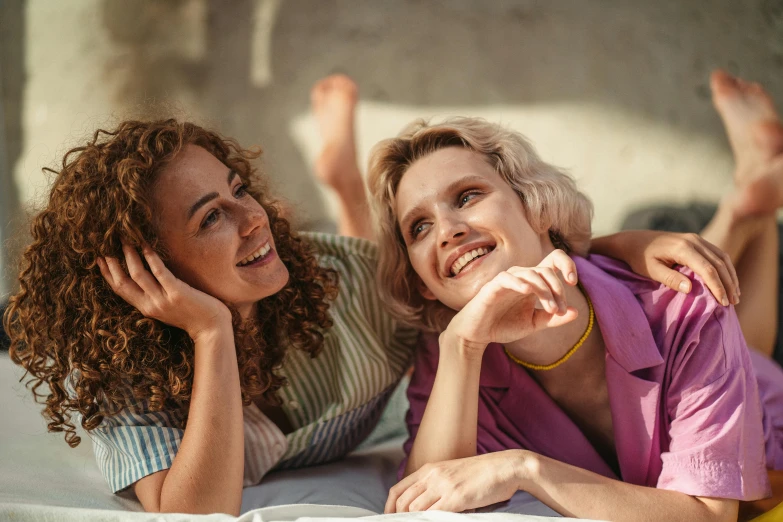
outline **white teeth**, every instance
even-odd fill
[[[458,275],[463,268],[474,259],[481,256],[486,255],[490,249],[482,247],[482,248],[475,249],[462,255],[462,256],[455,261],[451,268],[451,272],[453,276]]]
[[[248,256],[238,263],[238,266],[243,266],[253,261],[254,260],[267,254],[271,248],[270,244],[267,242],[255,252]]]

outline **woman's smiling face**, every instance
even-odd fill
[[[170,255],[167,265],[174,275],[195,288],[209,294],[234,307],[246,318],[256,302],[281,290],[288,281],[289,273],[276,251],[268,217],[263,207],[245,191],[245,185],[239,176],[206,150],[194,145],[187,145],[160,174],[153,191],[154,206],[158,214],[159,236]]]
[[[523,203],[514,190],[481,155],[462,147],[446,147],[414,162],[400,180],[396,194],[396,214],[412,266],[421,280],[420,290],[424,298],[438,301],[455,310],[461,309],[477,294],[481,287],[501,272],[513,266],[536,266],[553,248],[548,231],[536,232],[529,224]]]

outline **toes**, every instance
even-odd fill
[[[316,104],[322,99],[328,89],[328,85],[329,77],[320,80],[315,83],[311,89],[310,93],[311,97],[311,103]]]
[[[735,92],[739,88],[738,79],[722,70],[719,69],[712,72],[710,80],[711,89],[715,95],[723,95]]]
[[[355,82],[349,77],[343,74],[333,74],[318,81],[311,89],[311,104],[317,107],[332,95],[345,98],[354,104],[358,98],[358,88]]]

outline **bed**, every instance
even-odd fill
[[[145,513],[132,493],[111,494],[95,463],[89,438],[82,435],[83,443],[75,449],[68,448],[60,434],[48,434],[38,406],[34,404],[31,395],[19,381],[22,373],[3,351],[0,355],[0,405],[3,421],[0,425],[0,520],[77,522],[128,520],[133,521],[187,520],[217,522],[238,521],[264,522],[296,520],[322,522],[360,517],[389,520],[465,521],[478,518],[487,522],[519,522],[550,519],[558,515],[526,493],[518,493],[509,502],[470,515],[438,512],[381,515],[389,487],[394,484],[404,433],[402,416],[405,408],[403,389],[398,390],[378,427],[368,440],[348,457],[338,462],[306,469],[270,473],[260,485],[244,489],[241,514],[237,517],[221,514],[208,515],[160,514]]]

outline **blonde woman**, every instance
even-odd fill
[[[622,521],[663,520],[737,520],[739,501],[755,501],[770,496],[770,475],[783,468],[783,372],[766,355],[748,350],[743,336],[770,344],[757,347],[767,353],[776,335],[774,305],[763,292],[746,296],[738,310],[721,306],[690,270],[680,270],[694,288],[686,295],[634,274],[625,265],[601,256],[589,255],[591,204],[567,175],[541,160],[523,136],[482,120],[463,118],[437,124],[415,123],[395,139],[378,144],[371,159],[370,186],[379,225],[381,295],[398,318],[436,333],[419,348],[409,392],[407,459],[401,470],[403,478],[390,492],[386,511],[465,510],[507,500],[518,490],[526,491],[566,516]],[[731,255],[747,288],[777,284],[777,252],[774,213],[783,196],[783,156],[775,144],[783,132],[743,106],[764,105],[763,92],[723,75],[715,75],[716,102],[741,115],[723,113],[734,144],[739,140],[737,194],[725,200],[707,234]],[[756,123],[764,124],[765,141],[746,141]],[[757,314],[744,316],[741,306]]]

